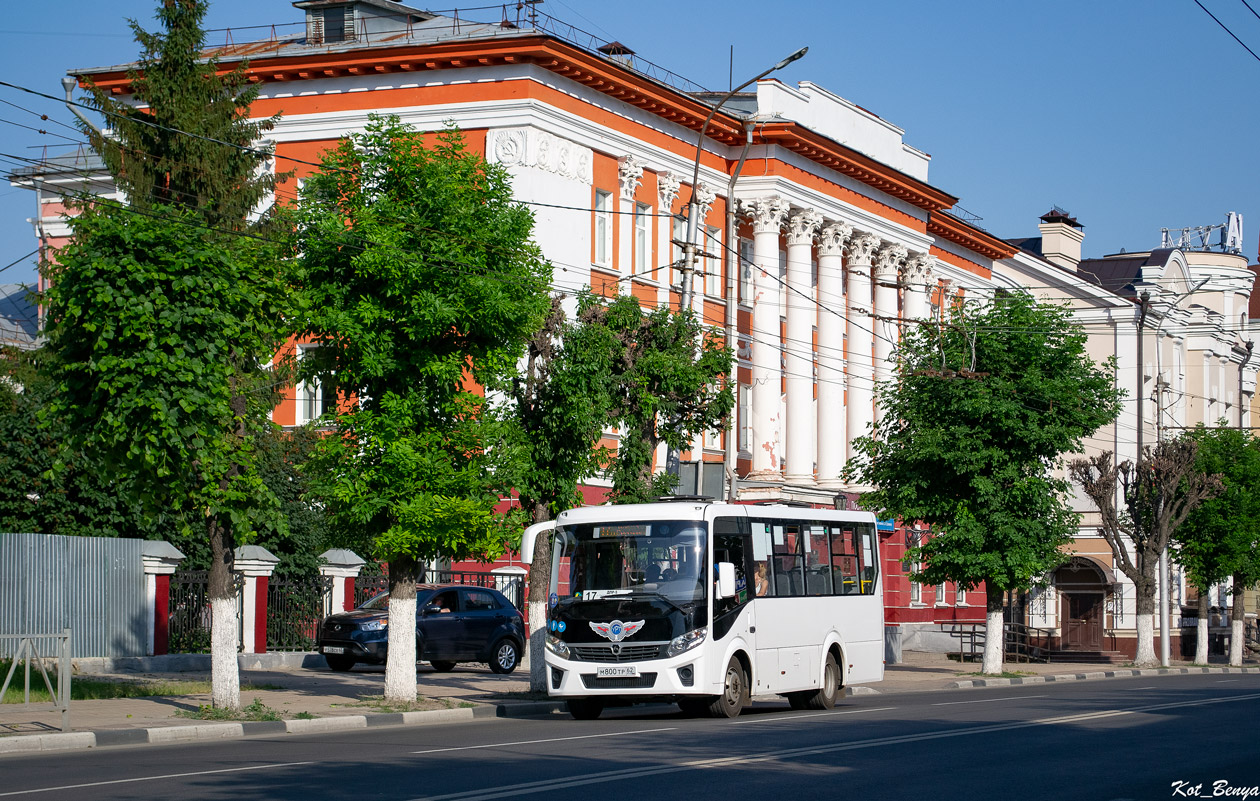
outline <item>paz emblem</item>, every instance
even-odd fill
[[[646,621],[642,621],[624,623],[618,619],[607,623],[590,622],[590,628],[598,634],[615,643],[638,632],[643,626]]]

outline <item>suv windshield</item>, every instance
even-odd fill
[[[625,595],[660,595],[674,603],[703,601],[707,594],[705,577],[707,522],[692,520],[668,520],[636,522],[589,523],[557,528],[552,577],[552,591],[586,600]]]

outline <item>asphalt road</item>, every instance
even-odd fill
[[[1260,676],[1215,674],[1034,685],[947,692],[866,695],[845,699],[832,713],[793,712],[784,704],[756,704],[735,721],[683,717],[671,706],[612,709],[599,721],[581,722],[558,716],[531,720],[509,719],[443,726],[384,728],[326,735],[282,736],[180,746],[123,747],[38,756],[0,758],[0,799],[254,799],[376,798],[451,801],[530,798],[759,799],[1068,799],[1137,800],[1188,797],[1260,798]]]

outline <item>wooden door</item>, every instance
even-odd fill
[[[1100,593],[1064,593],[1063,598],[1063,649],[1068,650],[1097,650],[1102,648],[1104,596]]]

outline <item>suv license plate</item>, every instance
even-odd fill
[[[615,678],[638,677],[638,671],[636,666],[599,667],[595,670],[597,678]]]
[[[322,652],[326,654],[345,654],[345,647],[325,646],[322,648]]]

